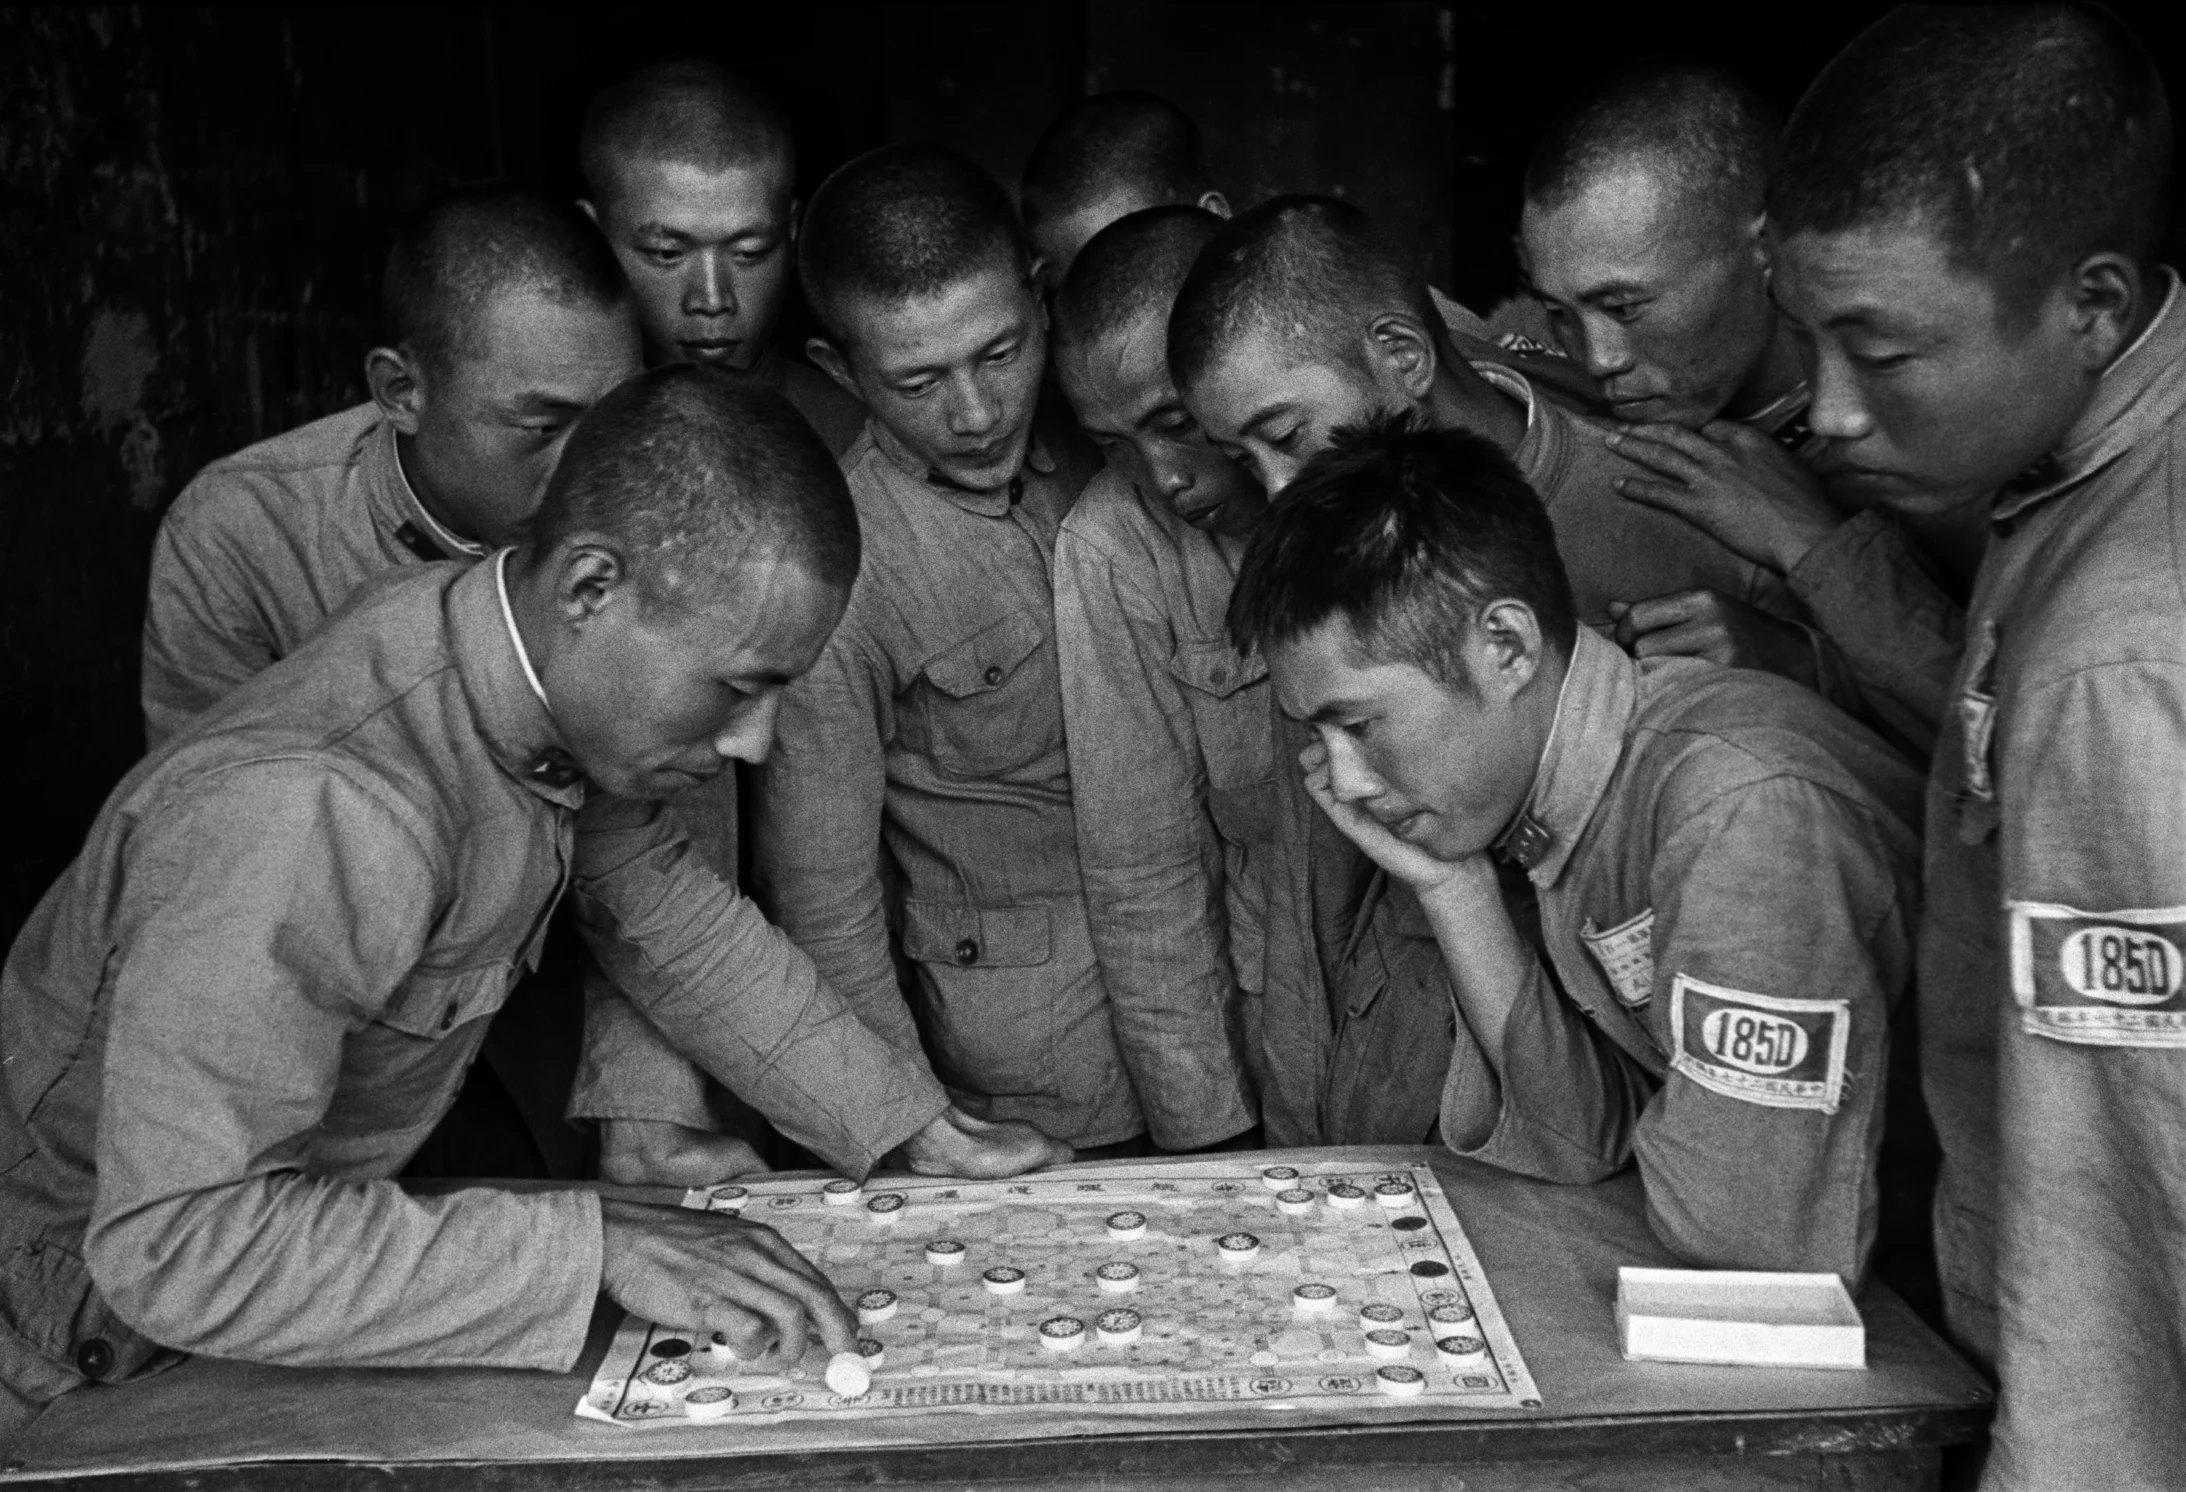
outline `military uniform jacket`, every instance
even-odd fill
[[[1035,439],[1023,473],[1007,489],[978,494],[898,468],[867,433],[843,460],[864,536],[862,567],[846,613],[816,667],[785,692],[774,753],[754,778],[753,857],[761,900],[873,1026],[910,1051],[923,1042],[943,1080],[981,1117],[1022,1119],[1079,1146],[1116,1142],[1145,1129],[1136,1090],[1161,1090],[1175,1072],[1206,1070],[1193,1051],[1131,1044],[1136,1029],[1116,1019],[1092,943],[1079,867],[1058,670],[1051,568],[1058,527],[1096,467],[1093,456],[1065,428]],[[901,949],[912,965],[916,1016],[903,998],[890,952],[877,852],[883,844],[901,874]]]
[[[210,464],[184,488],[164,517],[155,542],[143,638],[141,691],[149,745],[154,749],[234,687],[300,646],[366,581],[398,567],[438,559],[473,560],[485,551],[448,533],[425,511],[401,470],[394,433],[375,404],[365,403],[272,438]]]
[[[1068,762],[1091,932],[1121,1038],[1129,1051],[1161,1051],[1206,1062],[1204,1072],[1165,1071],[1161,1085],[1138,1089],[1153,1134],[1168,1148],[1193,1149],[1249,1129],[1257,1117],[1240,1052],[1256,1049],[1266,947],[1264,879],[1275,810],[1273,701],[1263,660],[1239,656],[1226,634],[1225,613],[1244,542],[1194,528],[1140,494],[1112,466],[1096,476],[1063,523],[1055,547],[1055,607]]]
[[[1268,871],[1268,969],[1263,1031],[1262,1116],[1270,1144],[1423,1143],[1434,1124],[1454,1033],[1438,950],[1414,899],[1403,887],[1376,886],[1372,866],[1321,815],[1303,789],[1296,763],[1310,733],[1278,722],[1275,852]],[[1527,426],[1512,461],[1547,508],[1581,617],[1598,626],[1610,625],[1607,604],[1696,588],[1716,589],[1793,621],[1804,615],[1780,576],[1729,551],[1693,525],[1622,497],[1615,480],[1643,472],[1606,443],[1614,424],[1571,412],[1504,364],[1480,361],[1474,370],[1527,409]]]
[[[1770,675],[1675,658],[1636,663],[1582,628],[1530,799],[1500,846],[1537,888],[1544,959],[1510,1015],[1500,1060],[1500,1108],[1483,1138],[1465,1118],[1497,1079],[1469,1067],[1470,1043],[1457,1043],[1442,1130],[1470,1156],[1547,1180],[1591,1181],[1636,1160],[1655,1233],[1683,1259],[1707,1267],[1830,1271],[1858,1280],[1874,1233],[1889,1010],[1910,980],[1918,896],[1917,777],[1890,748],[1809,691]]]
[[[2156,322],[2100,379],[2090,404],[2053,454],[1995,500],[1989,546],[1968,612],[1967,643],[1928,794],[1928,902],[1921,953],[1922,1076],[1946,1158],[1937,1201],[1938,1251],[1953,1330],[2000,1373],[2003,1405],[1984,1487],[2142,1489],[2186,1485],[2186,1249],[2186,816],[2186,310],[2173,276]]]
[[[537,956],[550,911],[573,889],[595,953],[651,1020],[699,1062],[833,1164],[858,1173],[942,1113],[947,1101],[928,1071],[863,1028],[783,934],[704,868],[656,807],[588,794],[525,676],[488,566],[433,565],[384,580],[289,659],[260,673],[134,770],[107,801],[83,852],[32,913],[0,978],[0,1376],[35,1401],[89,1378],[123,1378],[169,1360],[161,1346],[282,1364],[477,1365],[567,1370],[582,1347],[602,1266],[598,1204],[588,1191],[405,1193],[393,1178],[447,1109],[496,1009]]]

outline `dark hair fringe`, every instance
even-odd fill
[[[1430,429],[1408,411],[1378,417],[1361,428],[1344,431],[1309,462],[1247,545],[1226,618],[1234,644],[1242,651],[1270,651],[1341,617],[1375,657],[1412,664],[1451,688],[1470,687],[1460,657],[1478,608],[1504,598],[1530,606],[1550,642],[1568,653],[1576,637],[1576,608],[1546,509],[1510,460],[1490,442],[1467,431]]]

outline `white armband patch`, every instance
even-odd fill
[[[1590,918],[1580,932],[1581,939],[1602,969],[1618,1002],[1630,1011],[1640,1009],[1651,1003],[1655,970],[1652,952],[1652,930],[1656,916],[1652,907],[1606,931],[1595,927]]]
[[[2186,907],[2089,912],[2062,905],[2014,901],[2009,903],[2011,978],[2024,1029],[2032,1034],[2079,1044],[2145,1047],[2186,1047]]]
[[[1772,997],[1709,984],[1679,973],[1673,983],[1669,1016],[1673,1069],[1706,1088],[1725,1096],[1772,1107],[1838,1111],[1844,1083],[1850,1031],[1850,1001]]]

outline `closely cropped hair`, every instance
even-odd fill
[[[1173,379],[1184,389],[1245,337],[1268,331],[1305,357],[1360,362],[1365,325],[1373,316],[1389,311],[1408,311],[1432,331],[1441,325],[1421,273],[1361,209],[1338,199],[1290,194],[1270,199],[1229,222],[1205,245],[1178,294],[1168,327],[1168,357]]]
[[[573,204],[525,189],[490,184],[458,190],[427,205],[403,226],[392,245],[383,280],[383,301],[389,339],[436,370],[446,370],[458,356],[476,353],[476,312],[505,290],[534,290],[560,303],[612,307],[625,303],[629,292],[613,253],[593,223]]]
[[[1069,106],[1043,133],[1027,160],[1020,181],[1020,205],[1027,225],[1063,218],[1121,192],[1151,204],[1192,204],[1214,189],[1197,124],[1173,103],[1150,92],[1120,91],[1094,95]]]
[[[699,59],[681,59],[655,64],[602,90],[591,102],[583,123],[579,147],[582,175],[595,202],[612,197],[616,163],[621,160],[675,162],[714,172],[779,162],[794,176],[795,158],[792,135],[785,116],[765,90],[713,63]]]
[[[1221,229],[1223,220],[1201,207],[1163,206],[1132,213],[1101,230],[1081,250],[1053,303],[1054,332],[1058,346],[1097,344],[1131,328],[1153,313],[1166,317],[1199,252]]]
[[[1701,199],[1741,224],[1760,213],[1783,127],[1775,112],[1750,89],[1726,73],[1703,67],[1659,64],[1630,71],[1549,128],[1532,153],[1524,178],[1525,201],[1543,207],[1560,207],[1599,176],[1629,161],[1648,160],[1664,163],[1689,200]]]
[[[675,599],[706,599],[714,586],[752,559],[771,558],[794,563],[820,582],[848,589],[856,577],[860,555],[859,527],[845,479],[824,443],[782,395],[750,376],[686,364],[670,364],[625,381],[591,408],[573,429],[546,491],[534,531],[543,550],[583,531],[605,535],[622,546],[647,594]]]
[[[2115,250],[2149,264],[2164,228],[2172,143],[2171,117],[2163,85],[2143,47],[2114,16],[2090,5],[1908,7],[1891,13],[1862,33],[1822,71],[1792,115],[1767,206],[1778,234],[1833,233],[1899,220],[1920,223],[1936,234],[1960,269],[1981,275],[1995,287],[2007,312],[2026,312],[2068,267],[2090,253]]]
[[[798,242],[798,269],[806,299],[831,339],[840,344],[848,340],[842,309],[847,299],[860,295],[894,303],[934,294],[987,267],[1002,266],[1021,277],[1029,277],[1030,253],[1022,226],[1001,185],[967,157],[937,145],[908,144],[883,147],[852,160],[828,177],[812,197]]]
[[[1240,651],[1266,653],[1341,617],[1376,661],[1410,663],[1452,691],[1475,693],[1461,650],[1482,608],[1498,600],[1518,600],[1531,608],[1550,644],[1568,657],[1577,633],[1576,609],[1546,509],[1508,458],[1489,441],[1464,431],[1427,429],[1410,412],[1380,417],[1362,430],[1345,432],[1309,463],[1247,545],[1227,613],[1229,632]]]

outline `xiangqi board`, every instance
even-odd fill
[[[632,1427],[920,1414],[1040,1412],[1058,1404],[1103,1415],[1311,1408],[1402,1419],[1404,1407],[1540,1408],[1537,1392],[1469,1242],[1431,1171],[1424,1164],[1367,1172],[1336,1163],[1280,1165],[1264,1159],[1098,1167],[1097,1177],[1069,1170],[986,1184],[893,1177],[868,1183],[770,1177],[689,1193],[684,1205],[738,1213],[776,1228],[857,1304],[869,1388],[853,1398],[828,1388],[829,1354],[815,1343],[800,1362],[740,1361],[707,1336],[626,1318],[577,1413]]]

